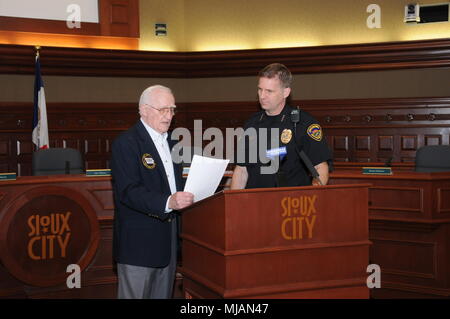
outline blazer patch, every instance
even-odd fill
[[[152,169],[155,168],[156,164],[155,161],[151,155],[147,153],[146,153],[142,155],[142,162],[144,166],[148,169]]]

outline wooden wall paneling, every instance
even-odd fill
[[[100,134],[94,133],[87,137],[84,142],[85,148],[84,156],[86,163],[86,169],[105,168],[110,168],[109,164],[111,155],[111,146],[113,141],[119,133]]]
[[[144,77],[189,78],[243,76],[255,76],[262,67],[275,61],[286,64],[294,74],[303,73],[344,72],[404,69],[413,68],[441,68],[450,67],[450,39],[445,39],[350,45],[248,50],[197,52],[163,52],[86,49],[43,47],[41,51],[42,73],[52,75],[66,75]],[[34,74],[34,46],[0,45],[0,73]],[[120,0],[103,0],[101,7],[101,15],[111,19],[111,13],[109,9],[114,3],[124,3]],[[129,31],[128,36],[136,36],[136,26],[130,24],[114,23],[119,34],[125,34],[128,25]],[[102,18],[103,35],[114,32],[112,26],[107,24],[107,20]],[[137,0],[129,0],[128,5],[129,11],[137,4]],[[136,18],[128,23],[138,23]],[[115,21],[121,21],[118,16]]]
[[[450,209],[442,210],[438,207],[450,208],[450,200],[440,194],[440,189],[448,190],[450,183],[450,173],[423,173],[395,171],[394,175],[386,176],[375,176],[365,175],[358,171],[340,171],[332,172],[330,184],[369,183],[373,185],[369,189],[369,229],[370,239],[373,243],[370,249],[370,263],[378,264],[381,269],[381,288],[372,290],[372,298],[450,298],[450,283],[448,271],[450,263],[449,253],[450,241],[449,233],[450,227]]]
[[[331,143],[334,157],[337,161],[348,162],[352,156],[351,155],[349,151],[349,136],[347,135],[334,135],[328,134],[331,132],[328,132],[326,138],[329,140],[334,141]]]
[[[384,266],[383,273],[387,275],[401,275],[405,277],[412,277],[421,279],[425,278],[430,279],[434,279],[436,276],[435,254],[436,244],[429,241],[403,240],[384,238],[377,238],[372,240],[375,242],[375,247],[373,255],[375,259],[381,261]]]
[[[28,297],[25,292],[22,288],[22,283],[11,275],[5,267],[0,263],[0,298],[24,299]]]
[[[434,190],[437,194],[438,201],[437,202],[437,207],[436,212],[440,215],[444,216],[442,215],[446,214],[450,215],[450,188],[445,186],[441,186]]]
[[[394,149],[394,136],[390,135],[390,136],[383,135],[379,135],[378,138],[379,151],[393,151]]]
[[[429,190],[419,187],[389,186],[372,186],[369,200],[371,205],[371,209],[376,213],[394,214],[391,212],[396,212],[400,211],[405,214],[410,214],[410,217],[418,216],[427,214],[431,214],[431,212],[424,212],[424,197]]]
[[[1,30],[25,32],[50,33],[64,34],[77,35],[100,35],[100,25],[96,23],[92,23],[84,22],[81,23],[82,27],[80,28],[67,28],[67,21],[63,21],[40,19],[24,18],[8,17],[0,16],[0,20]]]
[[[138,0],[101,0],[99,3],[99,11],[101,31],[101,35],[106,36],[138,37],[139,37],[139,4]]]
[[[11,165],[10,160],[14,158],[11,154],[11,142],[9,138],[3,134],[1,134],[0,137],[0,172],[6,172],[11,171],[11,169],[13,165]]]
[[[293,73],[312,73],[394,69],[422,67],[442,67],[450,65],[450,41],[442,39],[436,40],[349,45],[324,46],[316,47],[251,50],[208,52],[193,52],[189,53],[187,77],[233,76],[254,75],[264,66],[275,61],[286,64]]]
[[[41,19],[24,18],[8,17],[0,16],[0,20],[1,30],[17,32],[28,32],[58,34],[83,35],[98,36],[130,37],[139,38],[139,0],[98,0],[99,19],[99,23],[92,23],[82,22],[80,28],[68,28],[66,21],[61,21]]]
[[[43,75],[99,76],[132,77],[154,77],[183,78],[185,75],[184,67],[186,63],[186,56],[184,53],[170,52],[157,52],[122,50],[114,50],[75,48],[41,47],[41,71]],[[7,45],[0,45],[0,73],[11,74],[34,74],[34,64],[35,48],[31,46]]]
[[[446,98],[416,98],[401,99],[389,99],[319,100],[297,101],[303,108],[315,116],[323,126],[325,135],[333,140],[332,144],[336,161],[365,162],[414,162],[415,152],[419,147],[430,144],[449,144],[448,138],[450,130],[450,116],[449,112],[450,100]]]
[[[31,175],[32,169],[31,164],[32,154],[35,148],[31,140],[31,128],[29,134],[23,133],[16,135],[11,135],[11,140],[13,147],[12,149],[13,153],[11,155],[16,158],[17,171],[16,171],[18,175],[22,176],[27,175]]]
[[[96,156],[102,153],[102,139],[99,137],[93,136],[89,136],[84,139],[84,144],[82,148],[84,152],[85,156],[90,155]]]
[[[366,162],[414,162],[415,154],[418,148],[427,144],[422,143],[418,144],[420,140],[424,140],[423,136],[426,134],[435,135],[436,132],[443,131],[439,128],[392,128],[387,126],[383,128],[358,127],[360,128],[324,128],[325,136],[334,140],[333,150],[335,161]],[[357,144],[360,140],[358,138],[352,139],[351,137],[356,135],[361,132],[363,132],[371,137],[376,143],[370,144],[370,149],[362,151],[357,149],[354,145],[346,142],[355,140]],[[444,135],[449,133],[450,129],[446,129],[445,133],[439,139],[444,140]],[[344,150],[348,143],[348,150]]]
[[[135,104],[118,104],[100,103],[96,104],[62,103],[48,103],[47,107],[49,130],[50,147],[68,147],[78,149],[83,155],[85,159],[85,167],[90,169],[101,168],[108,168],[112,142],[117,135],[133,125],[138,118]],[[5,114],[12,109],[17,110],[12,115],[6,116],[3,121],[3,127],[0,131],[0,165],[1,171],[15,172],[19,175],[31,175],[31,165],[32,153],[35,148],[31,140],[31,113],[32,105],[28,103],[0,103],[0,114]],[[103,115],[107,112],[109,113],[107,118]]]
[[[382,289],[375,289],[372,293],[373,298],[449,298],[448,288],[450,283],[448,275],[448,266],[449,260],[446,256],[449,248],[449,242],[448,238],[449,224],[429,224],[403,223],[384,221],[370,221],[371,240],[374,243],[371,248],[371,258],[381,265],[383,274]]]
[[[346,166],[378,165],[391,162],[403,168],[412,169],[416,150],[423,145],[436,144],[448,145],[450,132],[450,98],[439,97],[435,98],[330,100],[293,101],[317,118],[324,130],[324,134],[333,151],[335,163],[335,167]],[[108,168],[109,163],[111,143],[118,134],[132,126],[138,119],[135,103],[49,103],[47,107],[51,147],[72,147],[80,150],[86,158],[86,168]],[[31,174],[31,155],[33,148],[31,141],[31,103],[0,103],[3,125],[0,131],[0,166],[7,170],[19,171],[23,175]],[[172,127],[186,127],[191,133],[191,143],[193,143],[194,120],[201,118],[202,136],[206,129],[213,127],[220,129],[224,138],[228,128],[242,127],[247,119],[258,110],[258,103],[254,101],[247,102],[179,103]],[[211,141],[204,140],[203,147]],[[413,114],[413,120],[407,114]],[[16,112],[10,113],[11,108]]]
[[[440,135],[429,135],[425,134],[424,137],[424,145],[442,145],[442,136]]]
[[[122,131],[133,125],[138,118],[135,104],[129,103],[112,105],[108,103],[89,104],[88,105],[76,103],[72,104],[69,103],[53,107],[51,111],[53,125],[49,125],[50,129],[54,128],[53,137],[64,147],[71,147],[80,150],[84,157],[86,169],[105,168],[109,168],[109,159],[111,155],[111,144],[115,137]],[[108,114],[107,118],[104,114]]]
[[[400,161],[405,162],[409,161],[414,162],[415,157],[415,153],[418,147],[417,145],[418,135],[402,135],[401,137],[400,135],[401,143],[401,147],[402,157]]]

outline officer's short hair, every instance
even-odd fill
[[[270,78],[278,77],[285,88],[290,88],[292,83],[292,75],[288,68],[284,65],[280,63],[273,63],[268,65],[264,68],[258,74],[259,78],[263,77]]]

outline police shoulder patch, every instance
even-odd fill
[[[307,129],[307,134],[313,139],[317,141],[321,141],[322,139],[322,130],[320,125],[318,124],[311,124]]]

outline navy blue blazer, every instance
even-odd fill
[[[150,136],[142,123],[138,121],[135,125],[115,139],[112,146],[112,153],[111,164],[115,209],[113,243],[113,255],[116,262],[126,264],[147,267],[164,267],[168,265],[171,255],[172,230],[170,221],[175,217],[175,213],[165,213],[165,206],[168,198],[171,194],[170,188],[163,164],[156,148]],[[174,163],[174,169],[177,191],[181,191],[183,187],[182,166]],[[176,142],[170,140],[170,133],[168,139],[170,150]]]

